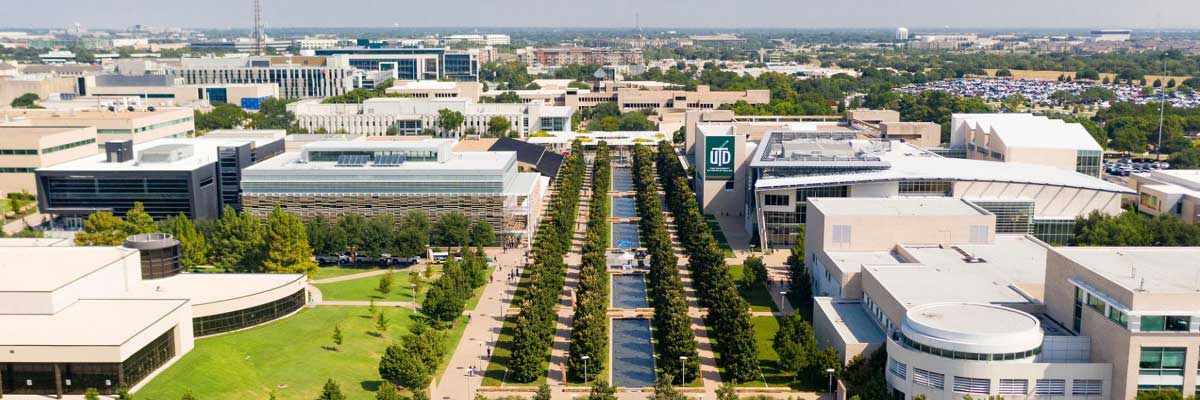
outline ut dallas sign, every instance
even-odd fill
[[[725,136],[711,136],[705,138],[705,168],[704,172],[705,180],[728,180],[733,178],[734,172],[734,145],[735,141],[733,137]]]

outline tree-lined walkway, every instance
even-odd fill
[[[564,379],[567,373],[567,363],[570,347],[571,329],[575,311],[574,307],[575,295],[578,289],[582,259],[582,246],[585,238],[590,206],[593,168],[592,162],[585,162],[586,167],[582,186],[583,192],[580,197],[576,220],[570,249],[564,260],[567,266],[565,289],[561,294],[559,306],[557,310],[557,321],[554,340],[552,347],[550,365],[547,375],[547,383],[553,387],[566,385]]]

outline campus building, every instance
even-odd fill
[[[1136,203],[1137,210],[1143,213],[1154,216],[1161,215],[1169,215],[1177,217],[1187,223],[1200,223],[1200,170],[1154,170],[1144,174],[1132,174],[1127,182],[1130,188],[1137,192]]]
[[[308,303],[307,278],[304,274],[181,274],[179,242],[166,233],[131,236],[121,247],[73,247],[68,239],[0,239],[0,254],[7,262],[0,266],[0,326],[20,328],[0,330],[0,395],[81,395],[91,387],[103,394],[113,394],[122,387],[135,391],[193,348],[194,338],[247,328],[290,315]]]
[[[605,102],[615,102],[622,112],[650,109],[659,113],[680,112],[691,109],[709,110],[718,108],[724,105],[744,101],[750,104],[767,104],[770,100],[770,90],[749,89],[742,91],[711,91],[708,85],[699,85],[694,91],[667,89],[649,90],[636,87],[619,87],[609,91],[601,91],[594,88],[593,91],[565,95],[565,105],[574,109],[589,108]]]
[[[464,121],[455,135],[461,135],[471,128],[481,134],[486,133],[492,118],[498,116],[507,120],[511,131],[516,132],[523,137],[538,131],[560,131],[569,130],[571,126],[572,108],[552,106],[537,103],[478,103],[462,98],[436,98],[379,98],[367,99],[361,104],[324,104],[317,100],[307,100],[288,104],[288,110],[294,113],[298,126],[311,132],[322,131],[333,133],[363,134],[371,136],[394,135],[422,135],[428,129],[440,135],[445,133],[436,125],[440,119],[439,111],[444,109],[463,113]]]
[[[718,180],[745,179],[744,212],[746,230],[757,233],[770,248],[788,248],[805,222],[807,199],[822,197],[940,197],[963,198],[1004,218],[998,232],[1032,234],[1049,242],[1064,243],[1073,237],[1074,218],[1096,211],[1108,214],[1120,213],[1121,195],[1134,193],[1129,189],[1074,171],[1040,165],[946,158],[899,141],[857,139],[858,132],[817,131],[813,132],[770,132],[752,149],[733,147],[724,148],[735,154],[728,165],[697,165],[698,176],[707,185],[708,173],[716,168],[733,169],[742,167],[731,163],[735,159],[748,164],[745,175],[718,176]],[[720,140],[709,138],[696,153],[709,153]],[[749,157],[736,157],[738,151],[746,151]],[[740,197],[728,197],[727,201],[736,201]]]
[[[218,218],[221,208],[228,205],[240,210],[240,198],[243,169],[284,152],[284,131],[213,131],[203,137],[186,139],[164,139],[138,144],[127,141],[113,141],[106,143],[101,154],[37,169],[35,174],[40,212],[54,215],[65,228],[79,228],[86,217],[95,211],[109,211],[121,217],[137,202],[142,202],[147,212],[156,219],[183,214],[191,218],[204,219]]]
[[[184,108],[152,108],[129,110],[114,107],[110,110],[56,110],[36,109],[0,110],[0,120],[3,125],[20,125],[42,127],[93,127],[96,133],[96,147],[101,147],[106,143],[112,141],[131,141],[136,144],[166,138],[187,138],[194,132],[193,110]]]
[[[291,153],[265,161],[244,170],[242,178],[242,202],[247,212],[265,217],[276,205],[305,218],[354,214],[369,216],[384,214],[399,217],[410,211],[418,211],[434,217],[453,212],[489,222],[499,236],[530,238],[537,223],[543,194],[549,183],[549,178],[536,173],[519,172],[516,152],[456,152],[452,150],[455,139],[426,139],[418,141],[370,141],[316,142],[307,144],[301,152]]]
[[[431,98],[442,99],[446,98],[461,99],[473,102],[478,102],[484,85],[478,82],[456,82],[434,81],[397,81],[384,91],[388,94],[408,98]]]
[[[390,71],[395,80],[427,80],[478,81],[480,69],[479,55],[474,50],[452,50],[444,48],[358,46],[315,50],[316,56],[329,57],[356,69],[367,71]]]
[[[1110,350],[1091,333],[1071,329],[1070,314],[1064,319],[1052,312],[1057,300],[1050,292],[1057,278],[1050,273],[1054,253],[1062,248],[1052,247],[1028,235],[995,233],[1001,218],[969,202],[960,199],[926,198],[918,199],[811,199],[806,260],[813,272],[815,334],[820,345],[837,349],[845,361],[886,347],[888,358],[883,374],[894,399],[957,400],[969,395],[980,399],[998,395],[1007,398],[1130,399],[1119,387],[1121,369],[1102,355]]]
[[[92,127],[52,127],[8,126],[0,125],[0,137],[4,138],[0,143],[0,193],[24,192],[36,193],[37,189],[33,172],[39,168],[77,159],[96,154],[96,130]]]
[[[522,62],[529,65],[553,66],[572,65],[638,65],[643,64],[643,51],[639,48],[620,49],[605,47],[596,48],[586,47],[559,47],[557,48],[531,48],[519,49],[517,53],[518,59]]]
[[[248,109],[255,110],[264,99],[279,97],[279,89],[277,85],[268,83],[246,84],[229,83],[225,84],[182,84],[183,79],[168,75],[97,75],[80,78],[84,84],[80,94],[84,96],[98,98],[108,98],[113,97],[126,98],[132,97],[140,99],[143,104],[158,106],[188,105],[196,102],[205,101],[212,105],[231,104]]]
[[[172,69],[170,74],[182,78],[184,84],[191,85],[266,84],[277,84],[279,94],[284,98],[328,97],[342,95],[356,87],[358,75],[352,67],[325,57],[293,57],[274,56],[268,57],[222,58],[182,58],[180,66]]]
[[[950,149],[964,152],[967,159],[1042,165],[1080,173],[1097,178],[1101,177],[1103,149],[1082,125],[1030,114],[953,114],[951,120]]]

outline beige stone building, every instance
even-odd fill
[[[97,148],[113,140],[130,140],[137,144],[163,138],[183,138],[192,135],[195,129],[193,117],[193,110],[184,108],[157,108],[152,111],[148,109],[131,111],[117,109],[112,111],[90,110],[86,111],[30,110],[0,110],[0,121],[5,119],[14,120],[21,118],[27,120],[24,124],[31,126],[53,127],[58,126],[83,126],[95,128]]]
[[[1127,182],[1129,187],[1137,192],[1136,203],[1137,210],[1143,213],[1154,216],[1161,215],[1169,215],[1177,217],[1187,223],[1200,223],[1200,170],[1155,170],[1144,174],[1132,174]]]
[[[410,98],[434,98],[441,99],[446,98],[463,99],[473,102],[478,102],[483,90],[483,84],[479,82],[456,82],[423,80],[425,81],[398,81],[386,90],[386,94],[394,94]]]
[[[604,102],[616,102],[622,111],[633,111],[647,109],[653,109],[660,113],[693,109],[716,109],[723,105],[744,101],[751,104],[765,104],[770,102],[770,90],[720,91],[711,91],[708,85],[699,85],[695,91],[677,90],[646,90],[634,87],[626,88],[618,88],[614,91],[567,94],[565,98],[565,105],[576,109],[589,108]]]
[[[1098,178],[1101,174],[1103,149],[1082,125],[1030,114],[953,114],[951,121],[951,133],[950,148],[964,151],[968,159],[997,161],[1011,163],[1037,164],[1080,173]]]
[[[33,171],[39,168],[77,159],[96,154],[97,150],[96,142],[97,138],[96,128],[88,126],[66,127],[47,127],[0,125],[0,195],[15,192],[36,193],[37,187]]]

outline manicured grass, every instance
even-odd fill
[[[278,399],[311,399],[317,396],[326,379],[332,378],[340,384],[348,399],[369,400],[380,383],[377,370],[378,361],[387,345],[405,334],[416,312],[400,308],[387,308],[385,312],[392,324],[382,338],[373,336],[374,324],[365,307],[320,307],[303,310],[293,316],[263,326],[229,334],[197,340],[195,348],[136,394],[140,399],[177,399],[189,389],[198,399],[213,400],[265,399],[273,389]],[[345,340],[338,350],[332,349],[332,330],[335,325],[341,326]]]
[[[0,216],[1,216],[10,211],[13,211],[12,204],[10,200],[6,198],[0,198]]]
[[[320,289],[324,300],[361,301],[413,301],[413,292],[410,286],[412,271],[395,271],[393,278],[393,284],[390,292],[386,295],[378,292],[379,282],[383,277],[382,275],[317,285],[314,285]],[[418,297],[423,296],[419,292]]]
[[[772,295],[767,288],[761,285],[749,289],[742,287],[739,283],[738,290],[742,297],[750,304],[750,308],[752,312],[772,312],[778,310],[777,306]],[[735,282],[740,282],[744,274],[744,265],[728,265],[731,276]]]
[[[372,271],[376,268],[358,268],[346,267],[331,266],[327,267],[320,267],[311,279],[324,279]]]
[[[721,228],[719,223],[715,217],[710,215],[705,215],[705,221],[713,235],[718,245],[725,257],[734,257],[734,254]]]
[[[737,385],[744,387],[762,387],[766,386],[775,387],[787,386],[794,390],[803,391],[820,391],[825,388],[819,385],[815,386],[802,381],[796,380],[792,373],[780,370],[779,357],[773,348],[773,339],[779,328],[779,320],[774,317],[751,317],[751,323],[754,328],[759,357],[760,368],[763,375],[763,380]]]

